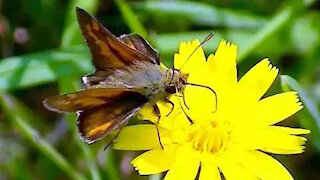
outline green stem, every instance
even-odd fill
[[[43,139],[40,136],[37,131],[30,126],[26,121],[25,119],[20,116],[18,112],[19,112],[18,108],[19,104],[17,100],[13,97],[5,93],[1,93],[0,96],[0,103],[3,109],[7,114],[12,124],[18,128],[23,134],[26,138],[30,140],[34,145],[37,148],[50,159],[64,172],[68,175],[70,179],[79,180],[85,180],[86,178],[80,174],[70,165],[66,159],[48,143]]]

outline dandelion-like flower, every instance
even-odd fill
[[[164,180],[194,180],[198,175],[200,180],[221,180],[223,175],[226,180],[272,180],[276,179],[287,180],[293,179],[285,167],[267,153],[278,154],[297,154],[303,152],[306,139],[297,135],[308,134],[309,130],[279,126],[275,125],[302,109],[302,105],[297,96],[297,92],[287,92],[262,98],[275,79],[278,73],[278,69],[272,66],[268,60],[264,59],[256,65],[238,81],[236,65],[237,46],[222,40],[214,56],[212,53],[206,60],[202,47],[198,49],[190,58],[181,71],[189,74],[188,82],[209,86],[217,92],[217,103],[213,93],[204,88],[189,86],[185,87],[185,100],[188,107],[183,107],[194,123],[189,123],[178,102],[178,98],[183,98],[174,95],[169,99],[175,103],[175,107],[169,117],[165,117],[170,110],[170,105],[163,103],[158,103],[161,113],[161,117],[159,126],[161,139],[164,149],[160,147],[155,125],[149,124],[142,124],[125,127],[115,141],[114,148],[125,150],[147,150],[131,162],[141,175],[155,174],[168,171]],[[179,69],[195,48],[199,45],[199,41],[181,43],[179,53],[174,56],[175,67]],[[156,122],[157,117],[151,113],[151,108],[144,108],[141,112],[143,118]]]

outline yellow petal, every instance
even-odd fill
[[[268,152],[278,154],[296,154],[301,153],[305,150],[304,149],[303,145],[305,144],[306,138],[297,136],[293,134],[305,134],[309,132],[310,131],[299,129],[288,128],[276,127],[269,127],[262,129],[258,129],[256,133],[254,133],[249,137],[247,141],[251,143],[254,148],[262,150],[266,152]]]
[[[239,91],[245,96],[247,101],[249,100],[256,101],[260,99],[266,92],[269,88],[275,79],[278,73],[278,69],[272,66],[268,60],[264,59],[252,68],[240,79],[237,86]]]
[[[211,87],[215,89],[217,88],[218,90],[233,89],[237,81],[237,71],[236,66],[237,50],[237,46],[224,40],[220,42],[220,43],[215,54],[216,55],[210,55],[207,62],[209,67],[210,73],[210,81],[207,83],[210,83]]]
[[[302,109],[302,104],[299,100],[296,92],[287,92],[275,95],[263,99],[258,102],[257,107],[256,115],[255,119],[264,125],[272,125],[284,120],[294,114],[301,109]]]
[[[195,41],[189,41],[180,43],[179,52],[180,53],[175,54],[174,59],[175,68],[177,69],[181,69],[182,74],[183,73],[189,73],[189,79],[187,80],[200,80],[199,78],[195,78],[193,77],[198,77],[202,75],[203,71],[203,69],[207,69],[205,55],[202,47],[200,47],[195,51],[194,51],[200,44],[201,43],[197,40],[193,40]]]
[[[273,158],[261,152],[257,151],[247,151],[237,157],[242,158],[242,162],[244,166],[257,176],[259,179],[266,180],[273,180],[277,179],[282,180],[293,180],[293,178],[291,175],[283,165]]]
[[[197,174],[199,168],[200,162],[196,155],[192,150],[190,147],[180,147],[178,151],[177,149],[177,154],[176,159],[174,163],[166,175],[164,179],[165,180],[194,180]]]
[[[310,130],[298,128],[283,127],[281,126],[272,126],[268,128],[272,129],[272,131],[276,131],[289,134],[290,135],[300,135],[309,134],[310,132]]]
[[[223,159],[221,165],[219,165],[220,168],[226,180],[260,180],[250,172],[245,168],[243,166],[240,162],[235,161],[235,159],[231,158],[233,159]]]
[[[205,85],[209,85],[217,94],[217,106],[214,104],[212,102],[214,102],[214,97],[211,92],[211,94],[204,96],[204,100],[205,99],[212,101],[210,106],[211,110],[213,109],[212,104],[214,105],[214,108],[218,108],[217,113],[225,114],[226,113],[230,113],[230,109],[236,108],[235,100],[234,96],[235,88],[237,81],[236,56],[237,58],[237,46],[226,41],[221,41],[216,51],[215,55],[210,55],[207,62],[209,69],[209,79]]]
[[[215,111],[217,106],[216,105],[216,98],[214,93],[208,89],[199,87],[193,87],[189,86],[185,88],[185,101],[190,110],[191,116],[196,116],[202,114],[211,113]],[[186,107],[184,105],[184,109],[188,112]],[[201,84],[204,85],[206,84]]]
[[[199,180],[221,180],[221,176],[217,166],[216,165],[209,163],[204,163],[206,162],[202,163],[201,162],[201,167]]]
[[[155,123],[158,119],[158,117],[154,112],[153,107],[149,105],[145,105],[139,112],[139,114],[143,117],[140,117],[144,120],[148,120]],[[162,118],[163,118],[170,112],[171,108],[171,104],[163,102],[164,101],[158,101],[156,105],[157,105],[160,111],[161,117]]]
[[[136,158],[131,162],[132,164],[139,173],[141,175],[155,174],[163,172],[169,170],[173,163],[176,156],[176,150],[175,146],[168,146],[164,148],[166,149],[156,149],[148,151],[144,153]]]
[[[138,125],[128,126],[123,128],[118,136],[114,141],[113,149],[132,150],[147,150],[151,149],[160,148],[156,128],[154,125],[146,124],[141,124],[143,125]],[[166,134],[165,130],[161,128],[159,128],[161,136],[161,137]]]

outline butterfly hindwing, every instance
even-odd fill
[[[104,70],[108,71],[109,69],[120,68],[131,64],[136,61],[149,61],[156,64],[152,59],[150,59],[145,55],[136,50],[131,48],[127,45],[118,39],[107,29],[93,17],[84,10],[78,7],[76,11],[77,13],[77,17],[79,24],[81,30],[83,35],[86,40],[92,55],[93,61],[94,67],[95,65],[96,70]]]
[[[160,58],[158,52],[143,38],[139,35],[134,33],[126,35],[121,35],[118,39],[122,41],[128,45],[130,47],[140,52],[146,56],[150,59],[158,64],[160,64]]]
[[[103,105],[90,109],[82,111],[77,111],[78,123],[78,128],[81,137],[83,141],[90,144],[106,136],[110,132],[120,127],[125,125],[132,116],[136,114],[136,113],[148,100],[142,95],[137,94],[135,95],[130,95],[124,96],[113,101],[105,105]]]

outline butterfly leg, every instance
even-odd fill
[[[153,111],[157,116],[158,118],[156,123],[156,127],[158,139],[160,145],[162,149],[164,149],[161,141],[159,128],[159,124],[161,116],[159,108],[156,104],[153,106]]]
[[[164,101],[165,102],[171,104],[171,107],[170,112],[165,116],[168,117],[173,111],[174,107],[174,103],[170,100],[166,98]]]
[[[124,126],[120,128],[115,136],[113,137],[112,138],[109,143],[105,146],[104,151],[108,148],[119,135],[121,131]]]
[[[185,91],[182,91],[182,96],[185,107],[189,110],[189,106],[188,108],[185,97]]]

